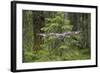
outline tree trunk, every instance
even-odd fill
[[[43,11],[33,11],[33,32],[34,36],[33,34],[34,38],[33,45],[33,50],[36,50],[34,51],[41,49],[40,44],[42,43],[42,39],[41,36],[37,35],[39,33],[43,33],[43,31],[41,31],[41,29],[44,25],[45,22],[44,15]]]
[[[91,36],[91,32],[90,19],[90,14],[82,13],[81,16],[82,20],[81,18],[81,32],[82,30],[81,37],[83,39],[81,39],[83,46],[83,48],[90,48],[90,42]]]

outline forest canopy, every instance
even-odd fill
[[[23,10],[22,14],[22,18],[23,22],[22,23],[22,39],[23,57],[23,62],[38,62],[55,61],[61,61],[78,60],[83,60],[90,59],[91,57],[91,22],[91,14],[89,13],[80,13],[70,12],[52,11],[37,11],[27,10]]]

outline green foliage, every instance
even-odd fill
[[[32,24],[32,19],[31,12],[26,12],[28,13],[24,15],[27,15],[26,19],[24,19],[24,26],[26,27],[23,27],[23,48],[25,49],[24,52],[24,60],[22,61],[27,62],[37,62],[54,61],[60,61],[75,60],[79,60],[90,59],[90,48],[88,47],[82,47],[84,46],[84,42],[86,43],[87,41],[81,41],[85,38],[84,37],[83,35],[88,36],[84,33],[87,33],[87,30],[82,31],[82,33],[77,35],[65,36],[64,38],[62,37],[61,39],[54,37],[56,36],[50,36],[50,35],[40,38],[42,39],[42,43],[39,45],[41,48],[41,49],[36,51],[32,50],[34,41],[33,37],[34,38],[33,34],[34,34],[32,29],[32,25],[33,27],[35,26],[33,25]],[[39,30],[43,31],[48,34],[51,33],[61,33],[69,31],[72,31],[72,29],[74,25],[73,23],[72,25],[72,22],[70,18],[65,18],[65,14],[67,13],[61,12],[43,12],[46,14],[45,19],[45,23],[44,23],[45,25]],[[80,24],[79,26],[81,26]],[[83,28],[82,26],[81,28]],[[87,36],[86,38],[88,38]]]

